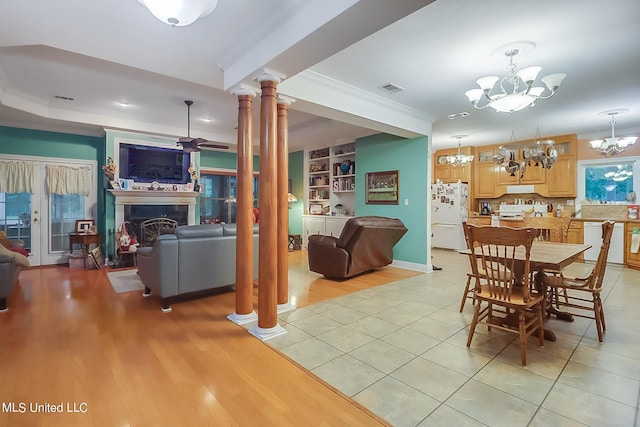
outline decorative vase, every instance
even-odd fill
[[[195,180],[194,183],[193,189],[195,192],[199,192],[201,187],[199,183],[198,184],[198,180]]]

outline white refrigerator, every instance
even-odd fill
[[[459,182],[450,184],[437,183],[431,185],[431,200],[432,206],[431,210],[432,238],[432,247],[458,250],[462,250],[466,249],[466,245],[462,223],[468,219],[468,205],[469,201],[468,184]]]

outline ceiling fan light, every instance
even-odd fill
[[[487,76],[485,77],[479,78],[476,82],[484,92],[488,92],[494,87],[495,83],[499,80],[499,76]]]
[[[541,80],[547,87],[547,88],[553,92],[555,92],[561,84],[566,75],[565,73],[555,73],[542,77]]]
[[[538,66],[533,66],[524,68],[515,74],[522,80],[530,86],[536,78],[539,72],[541,71],[542,67]]]
[[[171,26],[186,26],[191,24],[201,17],[208,15],[217,7],[218,0],[137,0],[142,4],[159,20]]]

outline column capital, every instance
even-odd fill
[[[259,90],[251,86],[244,84],[238,84],[230,89],[230,93],[237,96],[246,95],[250,95],[248,96],[254,97],[256,96]]]
[[[268,81],[273,81],[279,83],[286,78],[286,75],[277,71],[265,68],[261,70],[254,75],[254,80],[259,82]]]
[[[296,101],[294,98],[293,98],[278,94],[277,100],[277,104],[283,104],[287,106],[289,106]]]

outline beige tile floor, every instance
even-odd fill
[[[604,301],[608,331],[602,344],[598,342],[594,321],[577,317],[573,324],[552,319],[546,324],[558,337],[557,342],[546,342],[542,349],[532,337],[528,342],[526,367],[521,367],[518,342],[515,335],[478,326],[470,350],[465,345],[472,314],[470,300],[462,314],[458,311],[468,265],[468,259],[454,252],[435,250],[433,262],[444,270],[357,292],[280,315],[279,320],[289,333],[266,342],[395,426],[638,426],[638,404],[640,383],[640,272],[610,264],[606,271]],[[569,268],[568,274],[581,275],[593,268],[591,264],[576,263]]]

